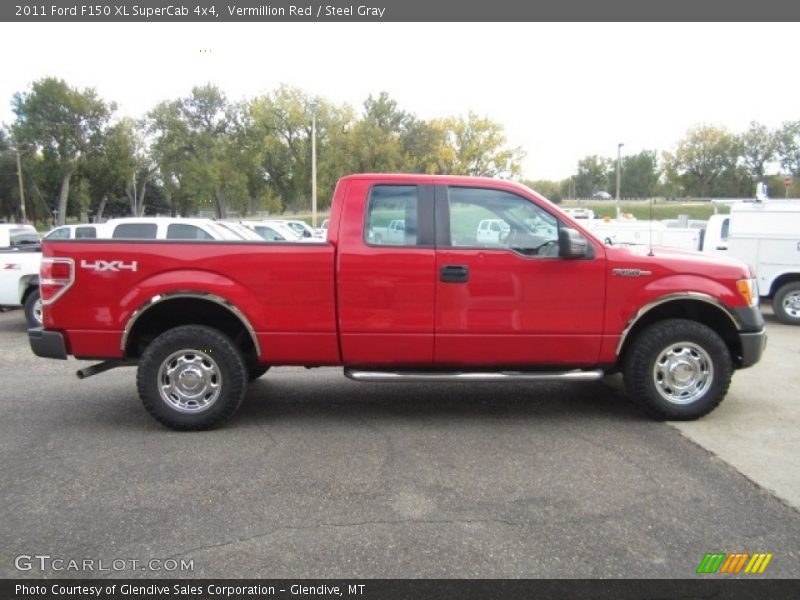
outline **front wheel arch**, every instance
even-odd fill
[[[736,366],[741,365],[742,351],[741,342],[737,323],[731,313],[725,310],[718,304],[699,297],[688,298],[682,295],[674,298],[664,298],[647,310],[637,315],[627,327],[618,344],[617,363],[618,368],[622,371],[631,344],[640,334],[645,329],[655,323],[671,319],[682,319],[702,323],[712,329],[724,342]]]

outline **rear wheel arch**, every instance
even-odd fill
[[[784,273],[775,278],[771,283],[769,290],[761,291],[760,294],[764,296],[774,296],[778,291],[782,287],[789,283],[800,282],[800,272],[792,272],[788,273]]]
[[[149,344],[164,332],[177,326],[190,325],[207,326],[222,332],[235,344],[248,364],[256,365],[261,349],[254,329],[246,315],[233,304],[220,296],[199,292],[183,291],[155,296],[140,306],[130,317],[125,327],[121,342],[121,348],[126,358],[140,358]]]

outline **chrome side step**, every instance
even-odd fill
[[[452,372],[436,371],[370,371],[345,368],[344,373],[346,377],[359,382],[452,382],[456,381],[475,382],[520,381],[593,381],[601,379],[604,375],[603,370],[578,370],[542,372],[530,371],[465,372],[456,371]]]

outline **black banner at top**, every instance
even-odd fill
[[[634,21],[702,21],[711,22],[730,21],[794,21],[800,19],[800,4],[778,0],[762,0],[756,3],[739,0],[681,0],[657,1],[635,0],[542,0],[535,2],[520,0],[362,0],[355,2],[343,0],[35,0],[11,0],[0,3],[0,20],[12,22],[314,22],[458,22]]]

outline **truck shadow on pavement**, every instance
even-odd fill
[[[635,421],[648,420],[640,410],[621,393],[613,379],[606,383],[547,383],[425,384],[417,383],[375,384],[353,383],[343,377],[327,376],[324,383],[311,379],[305,384],[279,376],[272,379],[268,375],[249,386],[243,405],[228,427],[233,427],[249,421],[266,422],[301,420],[309,418],[334,419],[393,419],[420,418],[447,421],[455,419],[484,419],[489,418],[531,420],[608,419],[616,421]]]

